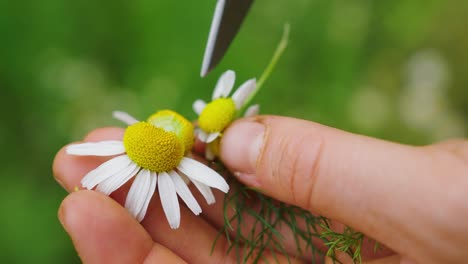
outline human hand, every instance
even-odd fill
[[[141,224],[131,216],[123,206],[131,181],[110,195],[114,200],[98,192],[90,191],[83,191],[73,192],[76,187],[80,185],[80,181],[85,174],[107,160],[101,157],[79,156],[66,155],[64,147],[57,155],[53,166],[55,178],[66,190],[72,193],[63,201],[59,211],[59,217],[60,221],[72,239],[77,251],[84,263],[232,263],[236,263],[236,256],[234,250],[229,254],[225,253],[229,245],[225,238],[219,237],[212,252],[212,247],[219,230],[224,223],[223,214],[223,193],[215,191],[217,203],[208,207],[202,196],[195,190],[191,191],[202,206],[203,213],[201,217],[193,215],[191,211],[181,204],[181,224],[179,228],[174,230],[169,227],[159,199],[153,199],[145,217]],[[84,141],[95,141],[119,139],[123,137],[124,129],[114,128],[104,128],[93,131],[86,137]],[[312,256],[306,256],[302,259],[294,259],[295,251],[295,246],[292,242],[286,245],[290,254],[291,263],[301,263],[305,260],[310,260]],[[265,255],[264,257],[274,263],[277,259],[282,263],[287,262],[287,256],[277,256]]]
[[[353,227],[379,241],[396,252],[397,256],[387,257],[384,263],[466,263],[468,259],[468,167],[468,141],[453,140],[422,147],[408,146],[352,134],[306,121],[276,116],[262,116],[236,121],[225,131],[221,143],[221,159],[243,183],[257,188],[267,195],[277,199],[303,208]]]
[[[421,148],[423,152],[441,152],[447,154],[439,154],[449,160],[456,159],[455,155],[466,158],[466,150],[455,143],[449,143],[422,148],[405,147],[349,134],[308,122],[291,119],[265,117],[258,120],[269,126],[267,140],[275,143],[267,143],[260,162],[265,166],[253,169],[261,177],[253,178],[243,174],[244,182],[257,186],[274,197],[307,208],[324,215],[338,219],[363,231],[395,249],[398,253],[416,260],[432,257],[422,250],[422,258],[412,257],[411,251],[398,250],[400,236],[392,235],[384,223],[377,223],[381,216],[366,217],[364,208],[351,208],[344,206],[348,195],[352,198],[360,200],[362,205],[378,212],[383,209],[377,204],[372,204],[365,200],[370,194],[378,194],[377,198],[386,198],[379,190],[386,187],[378,184],[378,180],[372,181],[374,190],[366,190],[367,182],[359,183],[360,177],[352,173],[348,175],[347,166],[367,172],[366,168],[357,167],[363,160],[358,154],[366,154],[365,150],[390,150],[390,157],[408,148],[409,153]],[[195,263],[201,262],[234,261],[235,255],[225,255],[227,241],[221,239],[210,256],[211,247],[218,230],[224,223],[222,219],[222,202],[211,206],[202,203],[203,217],[195,217],[183,206],[181,229],[171,230],[166,223],[159,201],[152,201],[146,219],[140,225],[120,206],[107,197],[96,192],[82,191],[71,194],[62,204],[59,215],[62,223],[71,236],[80,255],[85,263],[89,263],[106,261],[117,262],[167,261],[174,262],[189,261]],[[67,190],[72,191],[86,173],[104,161],[100,158],[68,156],[62,149],[57,156],[54,165],[54,172],[57,179]],[[239,157],[244,149],[228,145],[243,140],[242,142],[257,135],[258,131],[249,131],[246,121],[236,123],[226,131],[222,144],[222,155],[226,163],[236,171],[250,172],[250,163],[255,157],[250,156],[247,160]],[[98,141],[106,139],[122,139],[123,129],[108,128],[94,131],[84,140],[89,141]],[[297,190],[292,194],[286,190],[293,190],[293,184],[299,184],[300,188],[313,185],[331,188],[332,193],[327,193],[325,189],[314,190],[315,195],[310,195],[311,205],[306,204],[304,199],[297,195]],[[332,167],[330,172],[346,172],[341,175],[333,174],[323,174],[327,160],[334,152],[338,168]],[[388,255],[388,251],[381,251],[375,256],[372,252],[372,244],[363,249],[364,260]],[[129,187],[127,186],[115,192],[112,196],[117,202],[123,203]],[[394,256],[375,263],[399,263],[400,256]],[[295,243],[286,243],[286,248],[291,257],[295,255]],[[347,147],[363,142],[363,149],[345,151]],[[290,178],[288,169],[295,161],[296,177]],[[283,170],[273,166],[268,170],[267,165],[279,164],[275,161],[282,157]],[[402,168],[397,162],[405,158],[400,157],[390,166]],[[345,162],[350,152],[356,153],[349,162]],[[216,193],[217,200],[222,201],[223,193]],[[315,172],[311,171],[311,164],[320,165],[320,169],[316,166]],[[301,184],[298,180],[306,180],[308,176],[312,180]],[[284,189],[279,187],[279,179],[284,181]],[[312,256],[306,254],[303,260],[310,261]],[[399,224],[418,224],[417,220]],[[313,162],[320,151],[320,161]],[[355,197],[354,189],[362,192]],[[394,211],[388,210],[382,217],[386,216]],[[284,157],[278,150],[286,150]],[[376,234],[381,234],[385,239],[377,238]],[[270,178],[273,174],[282,178]],[[396,247],[387,241],[396,242]],[[417,234],[413,235],[406,239],[413,239]],[[314,201],[321,201],[322,205],[318,204]]]

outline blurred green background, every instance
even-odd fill
[[[199,77],[202,57],[215,1],[95,0],[72,1],[66,0],[19,1],[3,0],[0,4],[0,142],[1,150],[0,186],[1,216],[0,257],[2,263],[73,263],[79,261],[69,239],[56,218],[57,208],[66,194],[52,177],[51,166],[55,154],[65,143],[81,139],[88,131],[101,126],[121,125],[110,117],[114,109],[127,111],[142,119],[158,109],[172,108],[192,119],[191,103],[198,98],[208,99],[219,75],[228,68],[237,71],[238,84],[251,77],[258,77],[268,62],[279,40],[285,21],[291,24],[290,45],[273,74],[255,100],[261,104],[263,113],[285,115],[308,119],[345,130],[409,144],[423,144],[446,138],[468,136],[468,18],[468,0],[403,0],[381,1],[359,0],[314,0],[276,1],[258,0],[230,51],[218,68],[205,79]]]

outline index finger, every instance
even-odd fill
[[[57,154],[53,163],[53,174],[58,183],[62,185],[67,191],[71,192],[77,187],[81,187],[80,181],[85,174],[98,166],[105,161],[112,157],[101,157],[79,156],[68,155],[65,151],[66,145]],[[121,140],[123,137],[124,129],[115,127],[108,127],[106,128],[99,128],[89,133],[84,139],[85,142],[92,142],[104,140]]]

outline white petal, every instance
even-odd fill
[[[206,146],[205,151],[205,158],[209,161],[213,161],[215,159],[215,155],[211,150],[209,146]]]
[[[146,196],[146,186],[149,186],[149,171],[142,169],[136,176],[127,195],[125,206],[133,216],[137,215],[144,203],[144,199]]]
[[[135,175],[139,169],[138,165],[132,162],[128,167],[124,169],[105,180],[97,186],[96,190],[108,195],[118,189]]]
[[[205,142],[208,143],[210,143],[214,141],[220,134],[220,132],[214,132],[216,133],[212,133],[208,134],[208,135]]]
[[[227,97],[231,91],[234,85],[235,79],[235,72],[231,70],[229,70],[224,73],[221,76],[218,80],[218,81],[216,85],[212,96],[212,100],[214,100],[221,97]]]
[[[202,210],[187,185],[181,177],[174,171],[170,171],[169,174],[172,178],[176,191],[184,202],[195,215],[199,215],[202,211]]]
[[[196,132],[197,136],[199,140],[205,143],[210,143],[214,141],[220,134],[220,132],[208,133],[207,133],[201,129],[197,129]]]
[[[247,108],[247,109],[244,114],[244,117],[252,117],[258,115],[259,113],[260,108],[258,104],[254,104],[256,105],[253,105]]]
[[[200,115],[203,110],[206,106],[206,103],[202,100],[198,99],[200,100],[196,100],[193,104],[193,108],[194,112],[198,115]]]
[[[207,186],[195,180],[192,180],[192,182],[200,192],[203,196],[208,204],[210,205],[215,203],[216,202],[215,197],[211,189]]]
[[[215,171],[207,166],[195,160],[185,157],[183,157],[178,167],[177,168],[188,177],[192,180],[195,180],[206,185],[211,187],[216,188],[226,193],[228,192],[229,186],[223,177]]]
[[[200,141],[205,142],[207,141],[208,137],[208,133],[204,132],[202,129],[197,129],[196,131],[197,137],[198,137]]]
[[[149,201],[154,193],[154,189],[155,188],[151,189],[151,172],[143,168],[137,175],[129,191],[126,199],[125,206],[133,216],[137,218],[138,221],[141,221],[144,217],[145,213],[141,213],[142,211],[146,212],[147,207],[146,207],[149,203]]]
[[[108,140],[110,141],[90,142],[86,143],[74,144],[67,146],[66,151],[67,154],[81,156],[111,156],[121,154],[125,152],[125,149],[122,141],[112,140]]]
[[[102,164],[98,167],[87,174],[81,181],[82,186],[88,189],[92,189],[98,184],[102,182],[122,170],[128,167],[132,162],[127,155],[123,155],[114,158]]]
[[[165,172],[163,172],[158,175],[158,189],[163,209],[170,226],[173,229],[177,229],[180,224],[180,210],[177,196],[176,191],[174,184],[171,179],[170,175]]]
[[[157,183],[157,173],[153,172],[150,172],[150,185],[149,190],[146,197],[145,202],[142,209],[136,217],[137,220],[138,218],[138,221],[141,221],[144,217],[146,214],[146,212],[152,197],[155,192],[155,190]]]
[[[234,93],[232,97],[233,100],[236,106],[236,109],[240,109],[243,105],[245,102],[247,98],[249,98],[253,91],[255,91],[256,87],[256,80],[254,79],[250,79],[240,86]]]
[[[125,112],[121,111],[115,111],[112,113],[114,118],[127,124],[128,125],[132,125],[139,122],[139,121],[129,114]]]

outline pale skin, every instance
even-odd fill
[[[221,141],[221,156],[223,161],[242,182],[260,189],[266,194],[284,202],[290,203],[350,226],[377,240],[390,249],[383,249],[374,254],[370,243],[365,245],[363,256],[366,263],[465,263],[468,257],[468,141],[455,139],[423,147],[408,146],[353,134],[307,121],[284,117],[262,116],[237,121],[226,130]],[[210,256],[211,246],[223,221],[222,216],[222,193],[216,192],[217,203],[208,207],[198,192],[193,191],[203,210],[202,216],[195,216],[185,207],[181,205],[181,227],[171,231],[162,211],[158,195],[154,196],[144,220],[140,225],[122,206],[129,184],[112,194],[111,198],[93,191],[73,191],[85,174],[103,162],[104,158],[68,156],[63,149],[57,154],[54,164],[54,174],[58,182],[71,193],[63,202],[59,210],[59,219],[70,236],[82,260],[87,263],[235,263],[235,254],[226,255],[227,240],[221,238]],[[97,141],[122,138],[124,130],[120,128],[102,128],[91,132],[83,141]],[[287,251],[291,257],[295,255],[294,239],[286,239]],[[307,254],[301,259],[292,259],[291,263],[310,263],[311,254]],[[291,237],[287,230],[280,230],[286,238]],[[279,259],[281,263],[287,261],[285,256]],[[351,261],[342,255],[344,263]]]

